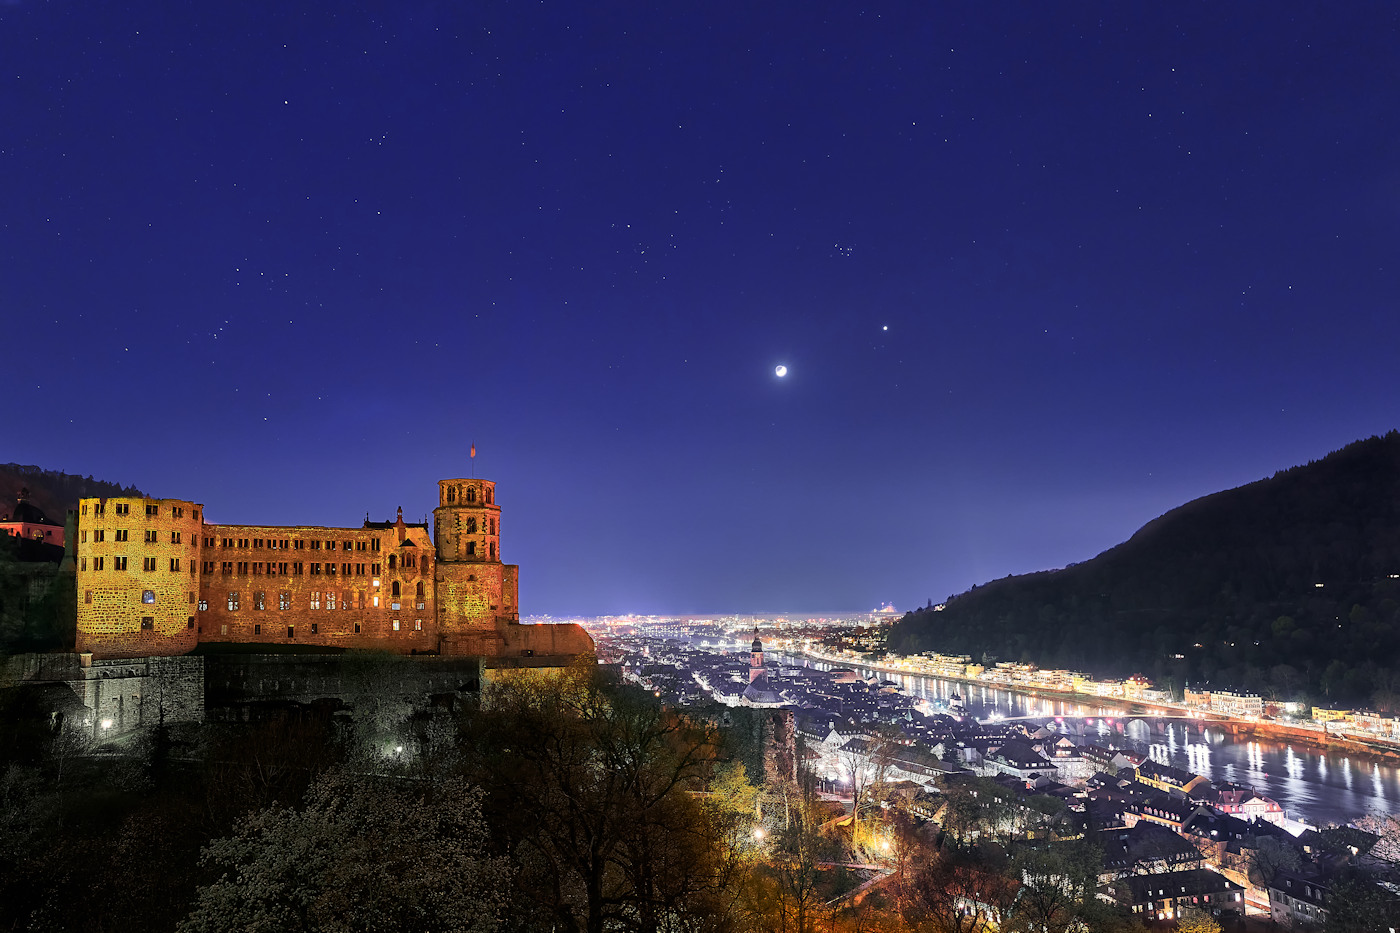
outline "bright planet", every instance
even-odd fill
[[[787,373],[787,366],[779,364],[775,369],[775,375],[780,378],[785,377]]]

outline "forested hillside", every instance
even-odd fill
[[[1305,692],[1311,700],[1400,708],[1400,432],[1349,445],[1321,459],[1261,481],[1192,501],[1147,524],[1127,541],[1086,562],[1060,570],[1001,579],[952,598],[941,612],[931,608],[909,613],[896,624],[890,639],[891,650],[963,653],[1122,676],[1139,670],[1178,689],[1186,682],[1247,689],[1287,699]]]
[[[8,514],[13,510],[16,498],[21,489],[28,488],[30,502],[45,513],[50,520],[60,524],[64,522],[67,509],[76,507],[80,498],[98,496],[143,496],[135,486],[124,486],[87,477],[41,468],[37,466],[8,463],[0,465],[0,514]]]

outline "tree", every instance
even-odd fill
[[[999,929],[1005,917],[1011,913],[1019,883],[975,860],[969,851],[949,847],[941,852],[899,889],[901,914],[910,927],[935,933],[988,933]]]
[[[1257,838],[1253,849],[1248,850],[1247,861],[1247,871],[1250,882],[1259,887],[1268,887],[1280,870],[1295,871],[1300,870],[1302,862],[1300,854],[1292,845],[1270,835]]]
[[[1222,928],[1219,922],[1207,912],[1193,907],[1185,907],[1180,910],[1177,922],[1177,930],[1181,933],[1221,933]]]
[[[490,812],[500,843],[520,867],[521,885],[532,894],[518,909],[539,914],[539,922],[565,930],[599,933],[608,928],[657,933],[683,917],[695,922],[715,915],[719,871],[714,825],[690,794],[712,762],[714,751],[708,732],[676,713],[662,709],[651,695],[619,687],[594,665],[578,665],[559,675],[522,671],[501,678],[486,690],[481,710],[463,721],[463,741],[475,751],[475,779],[487,789]]]
[[[212,842],[205,850],[204,862],[224,872],[218,880],[200,889],[194,910],[178,929],[183,933],[236,930],[365,931],[377,930],[486,932],[497,928],[510,876],[504,859],[482,857],[488,837],[479,812],[479,792],[456,779],[432,785],[353,775],[336,770],[312,785],[303,806],[296,809],[275,805],[252,814],[234,835]]]

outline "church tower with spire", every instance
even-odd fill
[[[753,685],[761,679],[766,679],[763,657],[763,646],[759,637],[757,625],[755,626],[754,637],[751,648],[750,684]]]

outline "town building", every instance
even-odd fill
[[[65,526],[48,518],[44,512],[29,502],[30,491],[26,488],[22,488],[16,498],[15,508],[8,513],[0,514],[0,531],[25,540],[35,540],[61,547],[65,544]]]
[[[79,501],[76,548],[77,652],[102,659],[184,655],[203,645],[227,644],[380,650],[401,654],[428,654],[506,658],[565,658],[594,652],[592,639],[577,624],[519,625],[518,567],[502,561],[500,517],[493,481],[461,478],[440,481],[433,524],[404,522],[401,511],[393,522],[366,521],[359,527],[231,525],[208,523],[204,505],[194,501],[129,497],[87,498]]]

